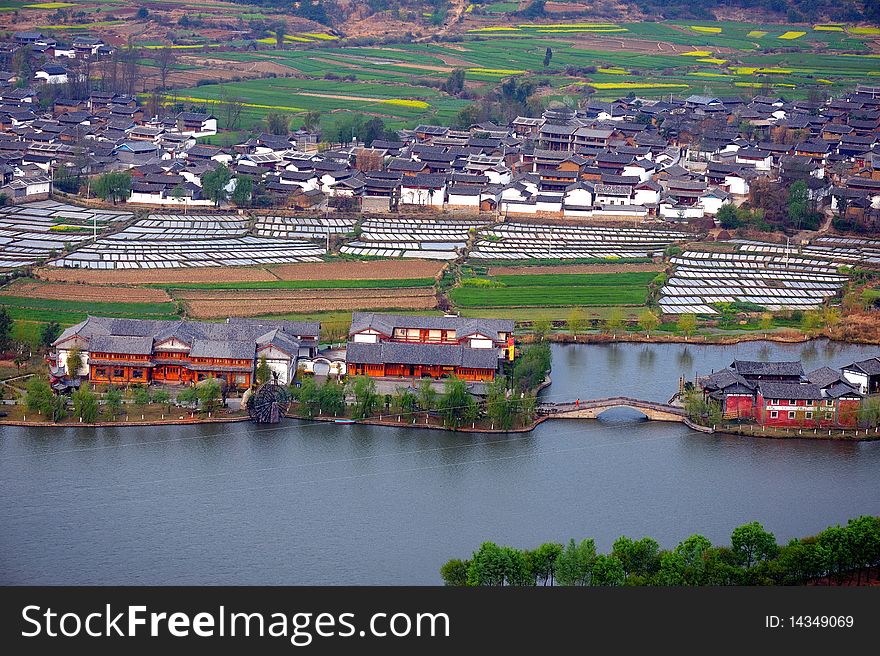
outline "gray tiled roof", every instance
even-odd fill
[[[743,360],[735,360],[731,366],[738,374],[745,376],[803,376],[804,372],[801,362],[795,361],[764,362]]]
[[[758,384],[758,389],[764,399],[793,400],[817,400],[823,397],[821,389],[816,384],[806,384],[770,381],[763,381]]]
[[[459,339],[471,334],[479,333],[497,339],[497,332],[512,333],[514,329],[514,321],[505,319],[450,317],[440,317],[409,315],[385,314],[366,312],[354,312],[352,316],[352,322],[349,334],[353,334],[369,328],[373,328],[383,334],[391,336],[395,327],[405,328],[440,329],[455,330]]]
[[[347,346],[346,359],[350,363],[373,364],[392,363],[401,364],[454,366],[495,370],[498,366],[498,351],[494,349],[475,349],[458,345],[443,345],[399,342],[367,343],[350,342]]]
[[[215,340],[197,339],[193,341],[189,357],[231,358],[229,359],[248,359],[254,357],[255,349],[254,341],[225,340]]]
[[[853,369],[861,371],[869,375],[880,375],[880,358],[876,357],[874,358],[870,358],[862,361],[858,361],[844,367],[846,369],[853,370]]]
[[[89,343],[89,351],[92,352],[139,355],[150,355],[152,352],[152,336],[146,336],[137,337],[131,336],[99,335],[92,338]]]

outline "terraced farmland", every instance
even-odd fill
[[[357,239],[349,242],[340,249],[343,254],[358,256],[385,257],[396,257],[447,260],[456,259],[467,244],[471,230],[476,230],[486,225],[489,221],[469,220],[402,219],[367,219],[362,224],[362,235]]]
[[[723,303],[745,303],[772,311],[814,309],[838,294],[849,278],[839,270],[841,266],[861,266],[880,268],[880,242],[870,240],[824,237],[812,244],[801,248],[754,241],[736,241],[737,252],[727,253],[687,251],[672,259],[673,271],[662,289],[659,304],[664,312],[670,314],[718,314],[717,305]]]
[[[611,228],[569,225],[550,225],[515,223],[505,223],[479,232],[474,246],[469,255],[473,260],[497,260],[502,261],[555,259],[564,260],[620,260],[643,259],[661,256],[668,246],[693,238],[691,234],[677,231],[645,229]]]
[[[247,266],[295,262],[320,261],[326,249],[306,240],[274,239],[248,235],[248,221],[226,215],[185,216],[173,215],[154,215],[149,218],[138,221],[117,233],[103,237],[51,262],[50,266],[63,267],[101,269],[150,269],[229,266]]]
[[[452,290],[449,297],[460,308],[586,306],[645,305],[648,292],[648,283],[658,275],[652,271],[608,274],[560,274],[504,275],[485,280],[487,284],[465,284]]]

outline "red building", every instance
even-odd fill
[[[471,381],[488,381],[493,380],[503,361],[512,359],[514,322],[510,320],[414,316],[354,312],[346,351],[347,371],[349,375],[385,376],[411,378],[440,378],[457,377]]]
[[[751,419],[762,425],[786,427],[821,427],[854,426],[858,423],[857,413],[863,396],[839,371],[824,367],[805,374],[800,362],[771,362],[735,361],[729,367],[698,381],[705,397],[719,402],[725,419]]]

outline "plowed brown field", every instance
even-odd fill
[[[282,298],[268,299],[264,298],[238,299],[195,300],[187,302],[188,315],[193,318],[222,318],[232,316],[242,317],[305,312],[341,310],[390,309],[430,309],[436,306],[436,298],[432,295],[403,296],[396,293],[392,296],[370,296],[363,294],[357,297],[341,298],[330,298],[326,296],[314,298]],[[360,292],[366,292],[371,290],[356,290]]]
[[[176,299],[194,301],[211,300],[216,301],[239,300],[274,300],[339,299],[382,298],[391,299],[407,297],[434,297],[432,288],[404,288],[386,289],[380,288],[374,289],[368,288],[348,289],[300,289],[222,290],[182,289],[173,291]]]
[[[276,266],[270,270],[282,280],[340,280],[416,278],[433,277],[439,273],[445,265],[443,262],[399,259],[399,260],[346,261],[342,262],[300,263]]]
[[[156,270],[120,270],[106,271],[86,269],[70,269],[45,267],[36,270],[35,275],[44,280],[56,282],[77,282],[101,285],[167,283],[240,282],[274,281],[278,279],[263,268],[243,268],[209,267]]]
[[[113,287],[83,284],[43,283],[18,278],[0,291],[0,295],[7,296],[17,296],[34,298],[94,302],[130,302],[135,303],[168,302],[172,300],[165,291],[161,289],[141,287]]]

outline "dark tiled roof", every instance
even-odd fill
[[[398,342],[366,343],[348,342],[345,360],[350,363],[371,364],[393,363],[400,364],[453,366],[496,370],[498,366],[498,352],[494,348],[476,349],[458,345],[444,345]]]
[[[438,317],[411,315],[384,314],[365,312],[353,312],[350,334],[372,328],[385,335],[392,335],[394,327],[407,328],[436,329],[455,330],[459,339],[471,334],[479,333],[496,339],[498,333],[512,333],[514,328],[514,321],[505,319],[468,318],[460,317]]]
[[[801,362],[797,361],[765,362],[741,360],[735,360],[731,366],[738,374],[745,376],[803,376],[804,372]]]
[[[880,375],[880,358],[877,357],[855,362],[843,368],[845,369],[852,370],[854,369],[861,371],[869,375]]]
[[[767,381],[763,381],[758,384],[758,390],[765,399],[792,400],[814,400],[821,399],[823,395],[821,389],[816,384],[807,384]]]

